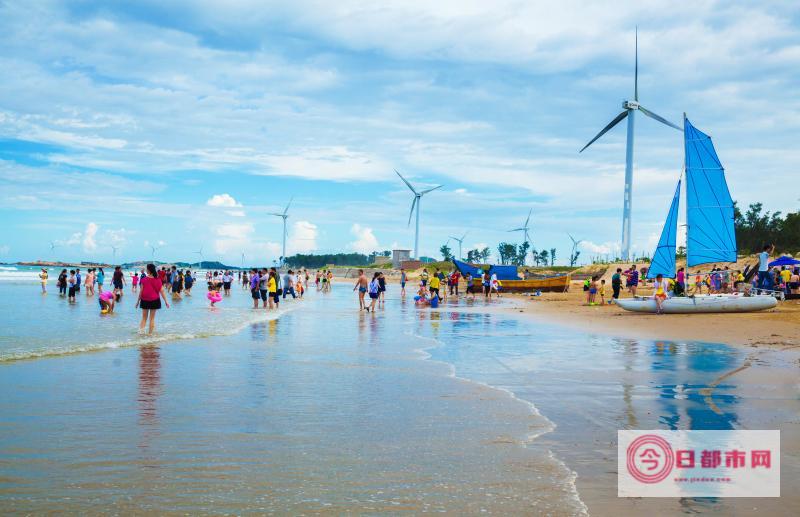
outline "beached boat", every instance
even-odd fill
[[[570,284],[571,278],[570,274],[548,275],[544,275],[520,279],[518,275],[516,266],[492,265],[489,268],[489,274],[496,274],[502,290],[504,292],[530,293],[538,291],[545,292],[564,292],[568,290]],[[475,265],[454,259],[453,261],[456,267],[463,276],[468,272],[476,277],[483,274],[483,269]]]
[[[669,314],[692,313],[720,313],[751,312],[774,308],[777,304],[777,299],[773,296],[760,295],[756,296],[746,296],[738,294],[716,294],[714,295],[698,295],[687,297],[673,297],[664,301],[662,305],[662,312]],[[657,308],[653,297],[638,297],[619,299],[615,303],[626,310],[636,312],[655,313]]]
[[[690,123],[684,113],[684,138],[687,209],[687,266],[691,268],[698,265],[722,262],[737,262],[737,251],[734,224],[734,204],[728,188],[723,167],[717,155],[710,137],[697,129]],[[663,313],[705,313],[750,312],[774,308],[778,302],[772,294],[735,294],[721,294],[671,297],[663,301],[662,308]],[[679,179],[660,239],[647,274],[647,279],[654,279],[659,274],[666,278],[676,278],[676,240],[681,183]],[[616,300],[617,305],[628,311],[652,313],[658,312],[654,297],[635,297]]]

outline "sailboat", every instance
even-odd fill
[[[734,223],[734,206],[726,181],[723,167],[714,148],[711,138],[693,126],[684,113],[684,135],[687,218],[687,267],[693,267],[699,265],[720,262],[737,262],[737,252]],[[662,302],[663,313],[695,313],[750,312],[774,308],[777,304],[776,297],[767,294],[747,295],[740,293],[671,297]],[[659,274],[666,278],[676,278],[676,243],[681,184],[679,180],[664,226],[647,275],[647,279],[653,279]],[[617,305],[628,311],[653,313],[658,311],[653,297],[634,297],[616,300]]]

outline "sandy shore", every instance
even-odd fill
[[[585,296],[579,283],[574,282],[569,293],[545,293],[540,297],[508,295],[508,297],[520,302],[511,310],[528,312],[535,317],[583,331],[621,337],[704,341],[737,345],[760,346],[766,345],[775,347],[800,346],[800,301],[782,301],[775,310],[752,313],[680,315],[652,315],[628,312],[614,305],[599,306],[587,306],[583,304]],[[638,294],[648,294],[647,290],[640,290]],[[622,297],[630,296],[627,292]]]

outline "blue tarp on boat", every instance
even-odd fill
[[[467,274],[469,272],[473,276],[483,275],[483,270],[473,265],[459,260],[453,259],[453,262],[461,274],[462,276]]]
[[[517,266],[499,265],[492,265],[489,270],[489,274],[492,275],[496,274],[498,280],[502,281],[507,280],[518,280],[520,279],[517,273]]]

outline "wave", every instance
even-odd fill
[[[226,328],[219,327],[193,332],[179,332],[160,334],[140,334],[128,340],[116,340],[94,343],[74,345],[68,345],[57,348],[43,348],[14,352],[0,353],[0,363],[69,355],[121,348],[141,346],[150,346],[161,343],[186,340],[207,338],[217,336],[223,336],[236,334],[251,325],[265,322],[277,319],[286,313],[291,312],[295,308],[287,308],[272,312],[258,311],[250,318],[246,318],[237,325],[232,325]]]
[[[17,271],[17,269],[16,267],[0,266],[0,271]]]

